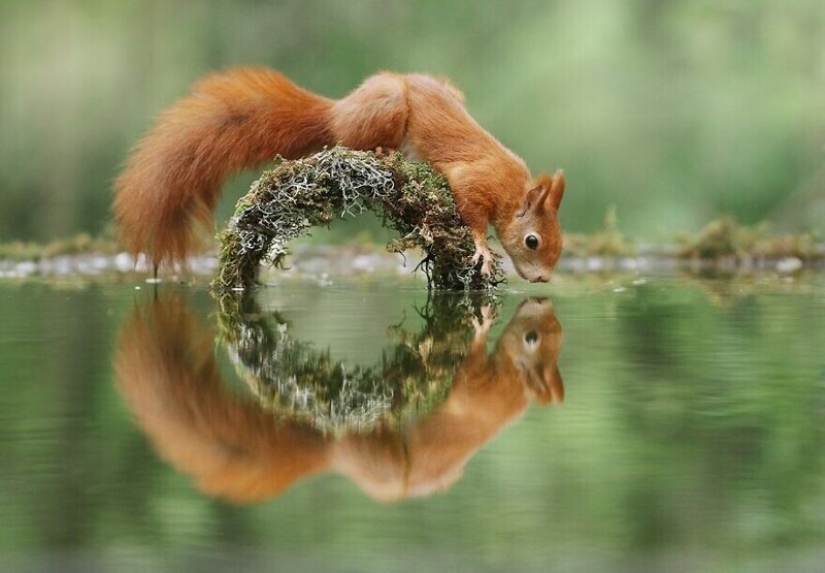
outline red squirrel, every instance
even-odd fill
[[[487,242],[487,226],[491,223],[520,276],[532,282],[548,280],[562,250],[562,236],[557,214],[565,183],[563,172],[532,179],[526,164],[479,125],[465,110],[463,94],[448,81],[419,74],[378,73],[341,100],[331,100],[300,88],[278,72],[264,68],[236,68],[206,76],[194,86],[192,93],[161,113],[155,125],[135,147],[115,185],[114,213],[125,248],[135,254],[144,252],[156,268],[164,262],[181,262],[199,246],[199,231],[210,222],[224,181],[237,171],[261,165],[278,155],[292,160],[338,144],[357,150],[398,149],[409,157],[427,161],[448,179],[460,217],[470,227],[476,249],[471,263],[482,262],[482,274],[491,274],[493,258]]]

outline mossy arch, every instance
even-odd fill
[[[227,227],[220,235],[219,274],[212,286],[219,290],[248,289],[257,283],[260,265],[266,262],[280,268],[289,252],[289,243],[316,226],[326,226],[336,219],[371,211],[382,217],[384,225],[398,233],[398,237],[387,245],[388,251],[400,253],[417,246],[426,255],[417,267],[425,271],[428,288],[443,290],[490,290],[504,280],[497,260],[491,276],[482,276],[479,265],[473,266],[470,262],[474,249],[471,232],[458,216],[448,182],[427,163],[406,160],[398,152],[380,156],[372,152],[354,151],[338,146],[298,160],[279,160],[273,169],[265,172],[237,204],[235,212]]]

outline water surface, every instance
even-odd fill
[[[711,279],[623,276],[610,278],[563,276],[549,286],[511,285],[496,301],[429,296],[420,284],[393,280],[311,282],[287,281],[259,292],[253,301],[215,301],[204,286],[146,285],[139,280],[0,283],[0,427],[4,462],[0,474],[0,569],[19,570],[73,566],[83,570],[224,570],[230,567],[273,570],[629,570],[816,570],[825,555],[825,431],[825,294],[823,277]],[[272,390],[271,380],[291,377],[305,385],[309,379],[348,381],[349,395],[332,397],[338,418],[312,419],[331,403],[303,391],[304,407]],[[351,381],[389,380],[394,392],[372,399]]]

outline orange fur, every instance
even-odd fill
[[[328,445],[319,431],[296,423],[278,423],[272,416],[255,405],[235,397],[223,384],[213,350],[214,334],[197,321],[181,299],[174,297],[152,301],[145,309],[136,309],[121,334],[114,362],[119,388],[141,427],[151,438],[159,454],[179,470],[193,477],[202,491],[238,502],[246,502],[276,495],[288,488],[295,480],[325,470],[329,463],[325,455]],[[290,450],[281,444],[299,443],[302,447]]]
[[[507,424],[523,413],[531,400],[560,402],[563,398],[563,384],[556,365],[562,342],[562,330],[549,300],[529,299],[523,302],[501,335],[491,356],[486,351],[487,334],[493,322],[489,315],[478,325],[468,353],[457,371],[448,397],[427,416],[396,430],[379,427],[365,434],[324,435],[307,423],[277,420],[257,404],[234,396],[221,381],[213,347],[214,336],[192,314],[181,299],[173,296],[152,301],[146,309],[136,309],[121,334],[115,356],[118,386],[143,431],[148,435],[160,455],[178,470],[190,476],[204,493],[239,502],[257,501],[281,494],[298,480],[327,471],[345,475],[375,499],[384,500],[427,495],[452,485],[461,475],[466,462]]]
[[[293,159],[339,143],[354,149],[400,149],[412,157],[427,160],[448,178],[460,215],[472,230],[483,272],[490,272],[492,257],[486,242],[487,225],[492,224],[521,276],[532,281],[547,281],[561,251],[561,235],[557,215],[561,194],[524,210],[529,190],[548,181],[541,178],[534,183],[524,162],[476,123],[463,106],[463,94],[448,81],[419,74],[402,75],[384,72],[371,77],[343,99],[333,101],[303,90],[275,71],[259,68],[238,68],[206,77],[195,86],[192,93],[161,114],[151,131],[138,143],[116,183],[114,211],[124,245],[132,253],[145,252],[156,267],[165,262],[181,262],[199,246],[198,230],[208,224],[226,177],[242,169],[257,166],[279,155]],[[527,232],[540,236],[540,249],[524,248]]]

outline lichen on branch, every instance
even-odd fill
[[[372,152],[354,151],[338,146],[298,160],[279,160],[272,170],[264,172],[247,194],[238,201],[235,212],[226,229],[220,233],[219,275],[212,285],[219,290],[246,289],[256,284],[260,265],[265,262],[282,268],[291,241],[305,234],[314,226],[327,226],[334,220],[371,211],[382,217],[383,224],[398,233],[398,237],[386,245],[389,251],[399,253],[417,247],[426,255],[418,266],[426,273],[428,288],[448,290],[489,290],[504,280],[497,260],[491,277],[481,276],[480,264],[473,266],[470,262],[474,249],[470,229],[460,220],[447,181],[427,163],[406,160],[398,153],[379,156]]]

